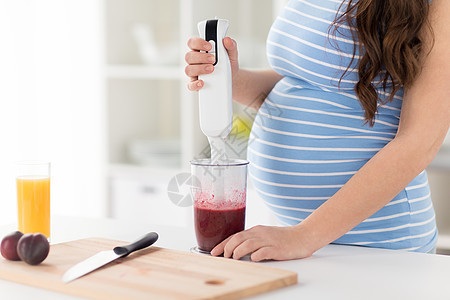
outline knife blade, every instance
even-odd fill
[[[116,247],[112,250],[102,251],[96,254],[77,264],[66,271],[62,278],[63,283],[68,283],[93,271],[119,258],[124,257],[130,254],[135,251],[143,249],[155,243],[158,238],[158,234],[156,232],[152,232],[145,235],[139,239],[132,243],[128,245]]]

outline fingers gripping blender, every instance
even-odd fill
[[[198,24],[199,35],[211,44],[211,50],[206,52],[215,55],[214,69],[212,73],[199,76],[204,82],[204,86],[199,92],[199,113],[201,130],[207,136],[211,149],[211,159],[202,159],[191,161],[191,167],[192,175],[199,179],[201,187],[193,189],[194,207],[194,220],[198,246],[195,250],[208,253],[219,243],[231,235],[244,229],[245,223],[246,183],[247,166],[248,162],[244,160],[229,159],[226,152],[225,140],[232,128],[233,123],[232,102],[232,83],[230,62],[227,51],[222,43],[229,25],[228,20],[220,19],[204,20]]]

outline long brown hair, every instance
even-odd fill
[[[356,34],[359,42],[359,49],[362,56],[359,61],[358,67],[359,80],[354,88],[357,96],[365,112],[365,120],[373,127],[378,103],[385,104],[391,100],[401,87],[409,87],[413,82],[421,70],[421,60],[424,48],[423,39],[421,35],[422,29],[426,27],[431,34],[431,27],[428,22],[429,0],[348,0],[348,6],[343,9],[343,14],[338,14],[345,2],[344,0],[340,6],[335,20],[332,25],[334,34],[339,31],[339,26],[346,22],[350,26],[356,29],[356,33],[352,33],[352,38],[356,41]],[[380,99],[377,89],[380,85],[386,93],[390,88],[389,97]],[[342,75],[341,79],[349,69],[354,60],[357,45],[355,42],[352,61],[346,70]],[[375,78],[381,74],[379,82],[373,82]]]

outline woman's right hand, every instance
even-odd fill
[[[188,64],[185,69],[186,75],[190,78],[190,82],[188,84],[188,89],[192,91],[198,91],[204,86],[204,82],[198,79],[199,75],[212,73],[215,70],[213,65],[215,58],[213,54],[199,52],[202,51],[207,51],[211,50],[211,45],[203,39],[199,37],[194,37],[189,39],[187,44],[191,51],[187,52],[185,56],[185,60]],[[229,55],[233,81],[239,69],[238,60],[237,45],[235,41],[228,37],[224,37],[223,43]]]

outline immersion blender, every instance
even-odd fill
[[[225,37],[229,24],[228,20],[220,19],[203,20],[198,23],[198,30],[201,37],[210,43],[212,47],[210,51],[204,51],[215,56],[214,69],[212,73],[199,76],[199,79],[204,80],[204,86],[199,92],[199,106],[200,126],[202,131],[208,138],[211,148],[211,159],[214,164],[225,158],[226,153],[222,153],[225,149],[224,141],[230,132],[233,124],[232,101],[232,83],[230,62],[227,51],[223,44],[223,38]]]
[[[210,51],[204,51],[215,55],[214,69],[212,73],[199,76],[199,79],[204,80],[204,86],[199,92],[199,108],[200,126],[203,133],[207,136],[211,149],[211,164],[217,165],[213,172],[216,178],[214,185],[215,196],[220,199],[223,195],[223,178],[221,174],[220,164],[225,164],[228,158],[226,153],[225,140],[232,128],[233,123],[232,100],[232,82],[230,61],[226,50],[223,43],[229,24],[228,20],[216,18],[202,21],[198,23],[198,30],[201,37],[210,43],[212,47]]]

